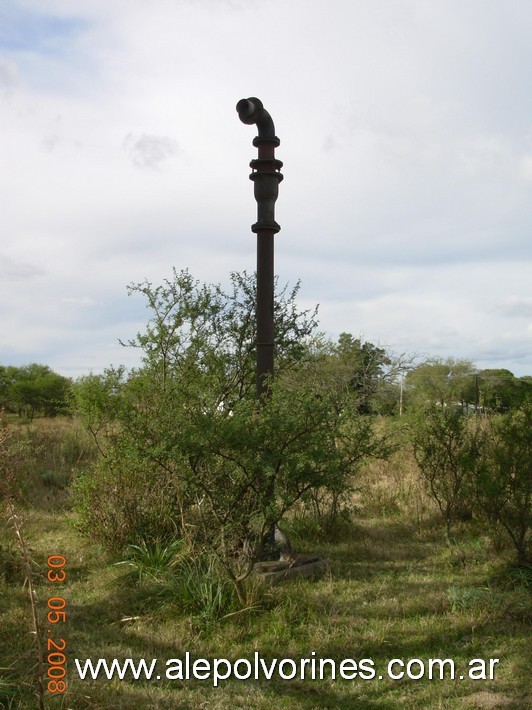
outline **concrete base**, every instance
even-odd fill
[[[259,562],[254,565],[254,573],[267,583],[274,584],[290,579],[307,578],[317,578],[323,576],[330,568],[330,564],[329,560],[310,555],[296,555],[287,560],[271,561]]]

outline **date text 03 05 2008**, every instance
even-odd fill
[[[60,627],[55,625],[65,623],[67,618],[66,601],[63,596],[50,596],[47,603],[48,610],[47,617],[48,622],[47,654],[46,658],[48,666],[47,674],[48,678],[48,691],[53,694],[65,692],[67,685],[65,680],[66,674],[66,641],[62,638],[51,638]],[[65,582],[67,577],[66,570],[66,558],[60,554],[49,556],[47,561],[48,569],[47,577],[50,583],[59,585]],[[49,591],[52,591],[52,587],[48,587]]]

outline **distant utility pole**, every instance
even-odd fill
[[[254,97],[238,101],[236,109],[242,122],[249,125],[256,124],[258,129],[258,136],[253,139],[253,145],[258,148],[258,158],[251,161],[252,172],[249,177],[254,183],[254,195],[257,202],[257,222],[250,227],[257,236],[257,285],[256,308],[256,382],[257,394],[259,398],[268,394],[268,382],[274,373],[274,235],[281,229],[274,217],[275,203],[278,196],[278,187],[284,176],[280,172],[283,163],[275,158],[275,148],[279,146],[280,140],[275,135],[274,124],[269,113],[265,110],[261,101]]]

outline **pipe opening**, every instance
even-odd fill
[[[236,107],[240,120],[247,125],[256,124],[259,132],[259,138],[264,139],[264,138],[275,139],[275,130],[273,122],[269,113],[265,110],[261,101],[253,96],[249,98],[240,100],[237,104]]]

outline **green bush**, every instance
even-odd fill
[[[478,420],[469,418],[451,408],[434,406],[413,418],[411,427],[414,455],[429,492],[436,502],[445,521],[447,537],[450,537],[452,524],[471,517],[474,502],[473,483],[482,465],[482,453],[485,440],[485,432]]]
[[[316,325],[307,313],[299,313],[294,302],[296,290],[287,299],[282,292],[275,302],[277,330],[275,381],[269,382],[268,397],[258,398],[255,390],[254,343],[255,279],[232,274],[233,293],[224,293],[219,286],[199,285],[184,271],[157,288],[148,283],[134,285],[129,291],[146,297],[152,315],[145,330],[128,343],[142,352],[142,367],[127,374],[123,368],[109,369],[103,375],[84,378],[73,388],[77,409],[98,444],[101,458],[90,474],[79,476],[75,486],[82,531],[115,551],[130,543],[165,541],[182,536],[220,561],[244,606],[246,602],[244,583],[263,551],[267,535],[278,522],[284,519],[303,496],[310,496],[312,491],[328,491],[334,504],[330,518],[335,521],[341,497],[362,458],[382,454],[386,447],[374,427],[372,418],[360,415],[360,400],[343,381],[334,383],[333,373],[324,378],[320,359],[306,340]]]
[[[532,560],[531,540],[532,516],[532,400],[520,408],[493,420],[489,439],[483,453],[483,463],[475,480],[475,492],[477,508],[491,528],[498,525],[502,526],[510,538],[515,549],[518,564],[526,564]]]
[[[160,470],[150,471],[145,464],[124,452],[124,456],[119,456],[112,461],[105,459],[99,461],[91,468],[77,472],[72,483],[73,506],[78,514],[78,529],[93,541],[103,545],[112,552],[121,552],[130,544],[140,544],[144,542],[167,541],[182,536],[179,527],[181,498],[177,478]]]

